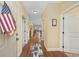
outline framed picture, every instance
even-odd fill
[[[57,19],[52,19],[52,26],[57,26]]]

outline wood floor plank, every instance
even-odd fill
[[[62,51],[47,51],[46,47],[44,45],[44,41],[42,40],[40,44],[42,48],[44,58],[45,57],[67,57],[67,55]],[[34,43],[38,42],[37,38],[38,40],[37,36],[36,38],[34,37],[32,37],[31,40],[29,40],[28,44],[24,46],[21,54],[20,57],[31,57],[32,55],[32,53],[31,48]]]
[[[67,56],[64,52],[60,51],[47,51],[43,43],[44,42],[41,42],[43,54],[44,57],[67,57]],[[21,57],[31,57],[31,51],[29,45],[31,44],[26,44],[28,45],[25,45],[21,54]]]

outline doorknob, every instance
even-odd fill
[[[20,40],[18,39],[20,38],[16,38],[16,41]]]

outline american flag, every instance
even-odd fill
[[[13,35],[11,34],[15,31],[16,27],[16,24],[11,12],[7,4],[6,3],[5,1],[4,4],[2,7],[0,18],[0,27],[3,33]]]

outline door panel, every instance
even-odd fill
[[[64,21],[64,44],[65,50],[72,51],[70,50],[79,51],[79,45],[78,47],[79,43],[79,25],[78,27],[79,23],[79,16],[75,15],[77,16],[73,15],[69,15],[71,16],[66,15]]]
[[[10,36],[5,35],[0,32],[0,57],[15,57],[16,55],[16,40],[14,35],[10,37]]]

